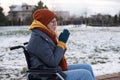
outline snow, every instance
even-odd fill
[[[87,63],[91,65],[95,74],[95,76],[106,74],[115,73],[120,72],[120,31],[120,27],[96,27],[81,25],[69,25],[65,26],[58,26],[58,34],[66,28],[69,29],[69,30],[71,34],[68,41],[67,46],[67,50],[65,55],[69,64],[83,63]],[[25,58],[23,52],[22,54],[23,50],[21,49],[20,49],[12,51],[11,52],[9,48],[16,45],[23,45],[23,43],[28,41],[30,37],[30,31],[28,31],[28,26],[12,26],[7,27],[0,27],[0,68],[0,80],[6,80],[22,78],[22,80],[24,80],[23,76],[24,78],[25,73],[21,73],[26,69],[26,63]]]

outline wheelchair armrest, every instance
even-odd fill
[[[64,78],[67,76],[61,71],[57,69],[40,69],[42,70],[38,69],[40,70],[29,70],[26,72],[31,73],[35,74],[33,73],[38,74],[43,77],[47,77],[53,75],[57,75],[60,79],[61,80],[66,80]]]
[[[30,73],[34,73],[45,74],[54,74],[60,72],[60,70],[56,69],[51,69],[53,68],[49,69],[41,69],[37,70],[35,69],[31,69],[26,72]]]

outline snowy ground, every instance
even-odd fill
[[[72,25],[68,25],[70,26],[59,26],[58,29],[58,34],[65,28],[69,29],[71,34],[69,40],[67,44],[67,51],[65,55],[69,64],[83,63],[87,63],[92,65],[94,72],[96,76],[100,75],[113,73],[120,72],[120,31],[120,27],[93,27],[89,26],[79,25],[79,27],[76,27]],[[28,26],[20,26],[18,27],[0,27],[0,68],[0,80],[25,80],[24,77],[26,69],[26,62],[24,56],[22,52],[22,49],[19,49],[14,51],[10,51],[9,49],[11,46],[20,45],[23,43],[28,41],[30,37],[30,33],[27,29]]]

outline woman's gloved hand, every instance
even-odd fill
[[[66,43],[68,39],[70,34],[69,30],[65,29],[64,30],[64,31],[60,33],[58,40],[63,42]]]

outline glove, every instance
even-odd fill
[[[68,39],[70,34],[69,30],[65,29],[64,30],[60,35],[58,39],[58,40],[63,42],[66,43]]]

